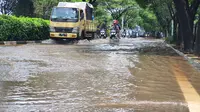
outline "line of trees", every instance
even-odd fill
[[[134,28],[134,26],[139,25],[143,27],[148,31],[154,30],[158,30],[159,28],[158,22],[156,17],[154,13],[147,8],[141,8],[135,0],[0,0],[0,7],[1,5],[0,13],[3,14],[10,14],[18,16],[20,16],[37,17],[45,19],[49,19],[52,7],[57,5],[59,1],[74,2],[79,2],[83,1],[84,2],[88,2],[94,5],[95,9],[95,20],[97,20],[99,24],[106,22],[104,21],[108,21],[108,25],[110,20],[111,21],[114,19],[121,21],[121,20],[123,16],[125,20],[124,22],[125,26],[129,27],[130,28]]]
[[[160,27],[158,23],[157,18],[153,11],[149,10],[149,8],[144,8],[140,7],[136,1],[137,0],[97,0],[95,4],[97,4],[97,6],[95,8],[95,16],[97,21],[98,19],[99,23],[103,23],[105,21],[111,21],[115,19],[121,21],[123,17],[124,19],[124,27],[127,28],[131,29],[138,25],[144,28],[147,32],[157,31],[161,28]]]
[[[0,0],[0,13],[3,14],[9,15],[12,14],[19,16],[30,16],[30,17],[34,16],[34,5],[32,0]]]
[[[199,7],[200,3],[200,0],[137,0],[138,3],[143,7],[151,7],[152,9],[155,13],[157,17],[159,22],[163,29],[164,30],[167,32],[171,32],[171,33],[173,37],[173,41],[176,42],[177,46],[182,46],[184,51],[189,52],[194,52],[199,55],[200,55],[200,29],[199,17],[200,11]],[[173,26],[173,30],[169,30],[171,29],[171,26]]]
[[[0,0],[0,14],[4,14],[8,15],[13,14],[17,16],[21,16],[38,17],[47,18],[50,12],[52,7],[58,5],[56,4],[62,0]],[[91,4],[95,4],[96,0],[63,0],[61,1],[72,2],[77,1],[90,2]]]

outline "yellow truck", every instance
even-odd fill
[[[57,6],[53,8],[52,13],[50,19],[50,38],[53,39],[57,40],[58,39],[92,39],[95,37],[96,29],[97,31],[93,16],[93,6],[90,4],[86,2],[59,2]]]

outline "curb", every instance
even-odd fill
[[[0,41],[0,45],[15,45],[26,44],[30,44],[41,43],[43,41]]]
[[[190,57],[187,55],[176,49],[170,45],[166,43],[166,46],[171,48],[172,49],[178,54],[183,57],[184,57],[185,61],[186,59],[191,65],[192,63],[192,67],[193,66],[198,70],[200,71],[200,61],[193,59],[191,58],[193,57]]]

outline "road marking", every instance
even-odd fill
[[[156,106],[159,105],[166,105],[181,106],[185,106],[186,108],[187,104],[186,103],[180,102],[161,102],[147,101],[125,101],[127,102],[112,103],[105,103],[95,104],[95,107],[104,107],[119,108],[131,108],[135,106],[148,105],[148,106],[151,105],[151,106],[156,105]]]
[[[200,112],[200,97],[196,90],[195,89],[189,81],[185,74],[184,73],[178,65],[173,65],[172,69],[174,74],[175,74],[175,76],[180,87],[182,91],[186,101],[187,101],[189,110],[191,112]]]

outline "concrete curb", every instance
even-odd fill
[[[41,43],[43,41],[0,41],[0,45],[15,45],[26,44],[30,44]]]
[[[192,63],[192,67],[193,66],[198,70],[200,71],[200,61],[196,59],[191,59],[193,58],[189,56],[176,49],[170,45],[166,43],[166,46],[171,48],[172,49],[178,54],[183,57],[184,57],[185,61],[186,59],[191,65]]]

